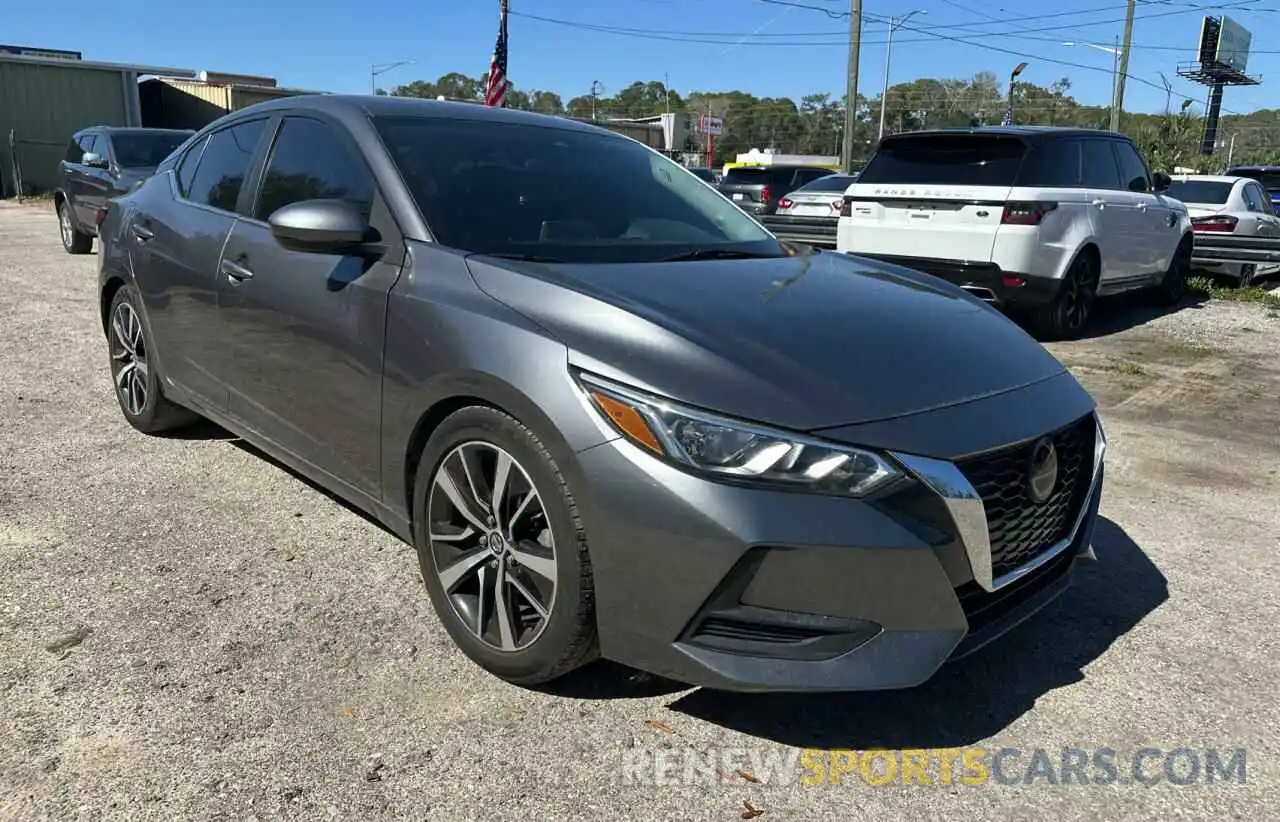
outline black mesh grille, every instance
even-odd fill
[[[1050,497],[1042,504],[1034,503],[1028,493],[1030,463],[1035,441],[983,454],[957,462],[958,466],[983,499],[989,527],[994,579],[1016,569],[1068,535],[1085,501],[1091,476],[1096,427],[1092,414],[1050,434],[1059,460],[1058,481]]]

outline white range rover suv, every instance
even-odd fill
[[[945,279],[1003,309],[1027,314],[1040,337],[1058,339],[1074,337],[1084,328],[1097,297],[1152,286],[1162,299],[1175,303],[1182,298],[1192,258],[1192,226],[1184,204],[1162,193],[1170,183],[1168,175],[1153,174],[1130,139],[1120,134],[1096,130],[1013,126],[912,132],[886,137],[846,195],[838,226],[836,250],[907,266]]]

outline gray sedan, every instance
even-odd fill
[[[101,230],[100,308],[115,396],[128,424],[155,435],[207,417],[375,518],[416,549],[427,591],[444,627],[467,656],[494,674],[520,684],[546,683],[600,656],[691,683],[741,690],[845,690],[912,686],[1009,629],[1061,593],[1076,562],[1087,559],[1102,485],[1104,440],[1092,399],[1049,353],[1002,315],[948,283],[908,269],[786,245],[692,174],[638,142],[573,120],[477,106],[395,98],[302,95],[248,107],[207,126],[138,188],[112,201]]]

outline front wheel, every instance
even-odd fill
[[[1084,252],[1073,261],[1052,301],[1036,310],[1032,316],[1032,323],[1039,336],[1046,340],[1066,340],[1078,336],[1087,323],[1097,298],[1099,267],[1094,258]]]
[[[489,407],[468,407],[444,419],[424,450],[415,481],[414,537],[424,581],[436,612],[452,639],[468,657],[489,672],[516,684],[531,685],[549,682],[593,659],[597,652],[593,580],[582,522],[559,467],[537,436],[513,417]]]
[[[107,330],[111,377],[117,401],[126,420],[132,427],[144,433],[155,434],[189,425],[199,418],[196,414],[169,401],[163,394],[153,355],[154,347],[142,319],[140,298],[132,285],[124,285],[115,293],[109,312],[109,322]]]

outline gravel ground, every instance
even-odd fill
[[[1096,546],[1102,562],[1083,571],[1061,601],[993,646],[908,692],[815,697],[730,695],[686,689],[602,663],[549,693],[513,688],[485,674],[454,649],[427,604],[413,553],[376,526],[214,429],[186,439],[145,438],[125,426],[112,399],[95,307],[95,258],[64,255],[50,209],[0,205],[0,421],[0,819],[192,818],[655,819],[781,819],[875,818],[1267,819],[1279,811],[1277,754],[1280,597],[1277,420],[1280,415],[1280,320],[1258,306],[1211,303],[1159,316],[1133,301],[1109,305],[1092,339],[1052,348],[1098,396],[1110,436],[1108,484]],[[762,758],[797,756],[797,748],[968,748],[1021,750],[1006,772],[1026,770],[1034,748],[1115,749],[1122,777],[1138,748],[1247,749],[1245,783],[1052,785],[869,785],[854,772],[835,784],[805,786],[797,767],[771,772]],[[738,753],[721,776],[639,786],[622,769],[663,752],[679,756]]]

